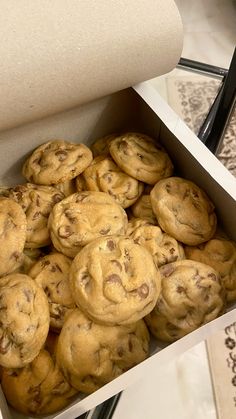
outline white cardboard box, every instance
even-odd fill
[[[95,139],[103,135],[122,129],[141,131],[158,138],[170,154],[178,174],[195,182],[206,191],[215,204],[218,218],[228,234],[232,239],[236,240],[236,209],[235,205],[236,191],[236,180],[187,127],[151,86],[146,82],[132,88],[127,89],[66,112],[8,131],[0,133],[0,156],[1,160],[0,173],[0,184],[16,184],[23,180],[19,174],[23,162],[27,154],[40,144],[54,138],[61,138],[89,144]],[[76,399],[71,406],[57,414],[50,416],[52,418],[65,419],[74,418],[114,395],[128,386],[144,375],[148,375],[153,368],[158,369],[159,365],[167,362],[213,333],[234,321],[236,316],[235,306],[230,308],[226,314],[170,345],[158,345],[154,340],[149,358],[92,394],[80,400]],[[1,414],[4,419],[25,417],[8,409],[3,395],[0,393],[0,400]]]

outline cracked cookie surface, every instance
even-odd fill
[[[111,157],[107,156],[97,156],[93,161],[88,168],[84,171],[82,175],[84,179],[86,187],[85,189],[93,191],[99,191],[107,193],[113,197],[117,203],[121,205],[124,209],[134,204],[140,196],[143,191],[144,187],[143,183],[142,183],[130,176],[123,172],[114,162]]]
[[[158,182],[152,190],[150,194],[153,211],[156,216],[158,223],[163,230],[177,240],[185,244],[192,245],[197,245],[210,239],[215,233],[217,222],[216,215],[214,211],[214,205],[210,200],[204,191],[192,182],[182,178],[176,177],[172,177]]]
[[[161,340],[168,342],[173,342],[214,319],[223,313],[225,306],[225,294],[219,273],[209,266],[192,260],[183,260],[164,265],[160,270],[162,284],[162,288],[160,296],[154,309],[145,319],[148,326],[152,334]]]
[[[24,163],[22,171],[23,176],[30,182],[42,185],[51,185],[65,182],[74,178],[80,174],[91,162],[93,157],[90,149],[86,145],[77,143],[77,144],[62,140],[52,140],[36,148],[28,159]]]
[[[49,352],[43,349],[31,363],[20,369],[4,369],[1,384],[6,398],[9,404],[18,411],[26,415],[46,415],[51,414],[66,407],[72,400],[72,397],[78,392],[67,383],[55,362]]]
[[[52,253],[40,259],[31,269],[28,274],[40,287],[42,287],[48,299],[50,316],[50,326],[52,329],[59,330],[62,328],[65,318],[72,309],[76,307],[69,287],[69,272],[72,260],[60,253]]]
[[[25,212],[27,221],[27,230],[25,248],[36,248],[46,246],[51,242],[47,225],[50,212],[55,204],[63,199],[64,195],[54,187],[37,185],[28,183],[24,185],[19,185],[9,190],[9,197],[19,204]]]
[[[129,324],[140,319],[150,312],[154,307],[160,292],[161,285],[159,272],[155,265],[152,257],[148,250],[134,242],[131,238],[123,236],[113,236],[96,239],[81,250],[72,263],[70,273],[70,284],[73,296],[76,303],[87,315],[96,321],[109,325],[122,324]]]
[[[29,276],[17,273],[8,275],[2,278],[0,282],[0,365],[11,368],[21,368],[35,358],[44,344],[49,330],[49,310],[47,298],[44,292]]]
[[[149,348],[149,334],[143,319],[130,325],[110,327],[95,323],[88,318],[77,308],[66,320],[58,340],[56,358],[59,365],[65,377],[70,384],[77,389],[85,393],[91,393],[142,361],[148,356]]]
[[[117,164],[124,172],[138,180],[139,180],[148,184],[154,184],[161,179],[172,175],[173,171],[173,165],[168,155],[161,145],[154,141],[155,140],[148,136],[143,134],[128,132],[112,140],[109,146],[110,154]]]
[[[20,266],[26,239],[26,235],[27,223],[25,214],[20,205],[11,199],[0,197],[0,267],[0,277],[7,274],[12,272]]]
[[[75,257],[82,247],[98,237],[116,234],[124,234],[126,230],[128,222],[126,213],[122,207],[116,203],[114,199],[104,192],[84,191],[86,192],[77,193],[72,195],[55,205],[50,215],[48,224],[52,241],[56,249],[60,252],[70,257]]]

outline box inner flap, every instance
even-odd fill
[[[4,130],[66,110],[151,78],[168,72],[175,67],[181,55],[183,35],[181,19],[174,0],[128,0],[101,0],[97,2],[93,0],[70,0],[69,4],[63,0],[49,2],[46,0],[22,1],[12,0],[3,4],[0,19],[0,54],[2,58],[0,65],[1,78],[0,83],[1,98],[0,109],[0,131]]]

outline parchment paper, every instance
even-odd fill
[[[178,10],[173,0],[40,0],[0,0],[0,131],[4,130],[63,111],[133,85],[137,83],[168,72],[176,66],[182,52],[182,25]]]

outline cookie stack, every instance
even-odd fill
[[[214,206],[203,190],[188,180],[175,176],[173,164],[165,149],[148,135],[129,132],[122,134],[114,134],[98,140],[89,148],[83,144],[75,144],[61,140],[53,140],[37,148],[27,159],[22,172],[28,183],[9,188],[0,187],[0,363],[2,367],[1,384],[9,404],[26,415],[47,415],[66,407],[78,393],[91,393],[145,359],[149,353],[150,339],[149,330],[154,338],[167,342],[172,342],[222,314],[227,303],[236,300],[236,244],[218,232]]]

